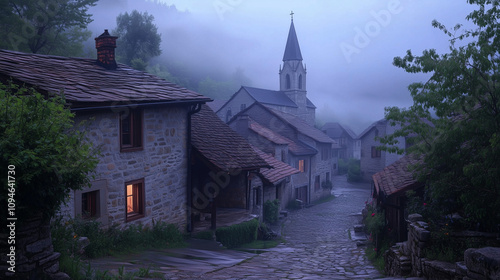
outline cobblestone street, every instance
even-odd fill
[[[285,244],[280,245],[271,251],[259,254],[236,265],[195,276],[199,279],[371,279],[383,277],[370,263],[366,258],[364,252],[365,247],[357,247],[355,242],[349,238],[349,232],[361,219],[360,212],[370,195],[370,184],[350,184],[346,182],[346,177],[334,177],[334,187],[333,192],[336,197],[332,201],[290,213],[284,225],[284,234]],[[171,275],[172,279],[182,279],[189,276],[180,272],[176,275]]]

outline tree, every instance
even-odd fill
[[[0,42],[0,48],[26,52],[61,55],[68,56],[77,56],[83,54],[83,46],[82,42],[86,40],[91,36],[91,32],[86,30],[86,26],[92,21],[91,15],[87,13],[89,7],[94,6],[97,0],[0,0],[0,36],[5,39]]]
[[[1,188],[0,203],[5,206],[0,212],[2,217],[9,217],[6,213],[9,203],[15,203],[13,214],[21,224],[36,213],[43,213],[46,220],[53,216],[68,196],[71,190],[79,189],[90,183],[90,175],[97,165],[97,154],[91,143],[86,141],[85,134],[74,127],[72,119],[73,115],[66,107],[64,97],[60,95],[54,95],[46,97],[30,88],[20,87],[14,84],[0,84],[0,164],[3,175],[0,179]],[[4,226],[1,231],[6,231]]]
[[[386,108],[386,117],[394,124],[399,122],[403,126],[393,134],[381,139],[385,150],[403,152],[393,146],[397,141],[397,137],[408,137],[413,145],[406,153],[420,155],[423,159],[422,164],[415,166],[419,179],[426,183],[428,190],[437,209],[443,210],[442,214],[460,213],[473,226],[479,225],[484,230],[497,231],[500,224],[500,161],[500,7],[499,1],[487,0],[468,0],[470,4],[477,5],[478,9],[470,13],[467,17],[476,27],[470,30],[462,30],[462,25],[457,25],[451,31],[437,21],[433,21],[433,26],[443,31],[450,39],[450,52],[440,55],[433,49],[427,50],[420,56],[415,56],[409,49],[404,57],[396,57],[393,64],[410,73],[431,73],[430,79],[424,83],[413,83],[408,87],[414,102],[410,108],[404,109],[394,107]]]
[[[161,35],[157,33],[157,26],[153,23],[154,17],[146,12],[142,13],[135,10],[130,13],[120,14],[117,18],[117,27],[113,32],[114,35],[119,37],[116,44],[119,46],[116,51],[117,57],[118,60],[139,70],[144,70],[149,62],[150,59],[161,54],[160,44],[161,42]]]

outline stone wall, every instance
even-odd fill
[[[431,236],[427,223],[423,222],[422,216],[417,214],[409,215],[408,232],[408,241],[397,244],[384,253],[385,267],[385,273],[389,276],[412,276],[423,277],[427,279],[458,279],[469,280],[500,279],[500,247],[495,247],[473,248],[467,249],[464,255],[464,261],[455,263],[426,259],[424,255],[424,250],[428,247]],[[490,239],[492,235],[488,234],[484,236]]]
[[[153,220],[176,224],[180,230],[184,230],[187,222],[186,209],[187,190],[186,186],[187,166],[186,146],[187,136],[187,108],[180,106],[145,108],[143,118],[143,149],[139,151],[127,152],[120,152],[119,127],[119,112],[105,111],[77,114],[76,119],[77,123],[84,120],[88,120],[87,135],[94,144],[101,147],[101,157],[96,170],[96,180],[102,185],[100,195],[106,206],[101,209],[101,216],[105,215],[108,224],[118,224],[123,227],[133,223],[141,223],[147,226],[151,225]],[[125,182],[144,178],[145,198],[145,210],[144,217],[130,222],[126,222],[125,197]],[[75,191],[68,201],[68,205],[63,207],[62,213],[74,217],[75,213],[75,200],[81,200],[81,193]],[[87,189],[82,192],[91,190]]]
[[[51,238],[50,225],[48,221],[44,221],[41,214],[37,215],[35,214],[33,219],[25,221],[22,225],[16,228],[15,244],[7,244],[8,236],[1,236],[0,243],[0,248],[2,253],[0,257],[0,278],[12,277],[14,279],[70,279],[66,274],[59,272],[59,261],[60,253],[54,252]],[[13,253],[10,252],[11,246],[15,246],[15,253],[14,257],[7,255]],[[14,261],[15,267],[9,271],[8,268],[11,267],[10,261]]]

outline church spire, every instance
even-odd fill
[[[283,57],[283,61],[293,60],[297,60],[302,61],[302,57],[297,37],[293,21],[293,17],[294,13],[292,11],[291,16],[291,24],[285,49],[284,55]]]

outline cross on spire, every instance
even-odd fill
[[[293,23],[293,17],[294,13],[292,10],[290,14],[291,16],[291,20]]]

